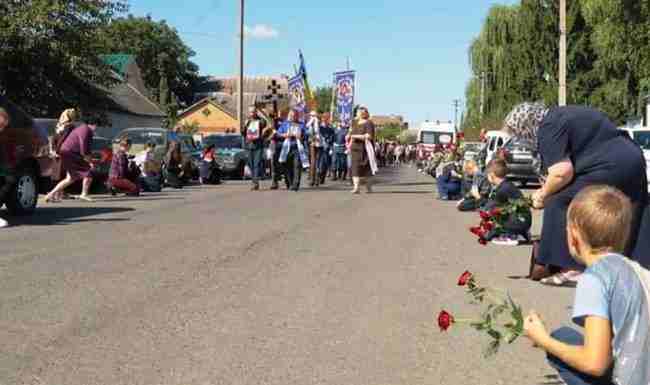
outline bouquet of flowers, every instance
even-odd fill
[[[466,271],[459,277],[458,286],[467,288],[466,292],[471,298],[473,304],[485,306],[478,319],[458,319],[444,309],[438,314],[438,325],[442,333],[448,330],[455,324],[467,324],[476,330],[487,334],[492,339],[484,351],[484,357],[489,357],[497,353],[503,342],[510,344],[517,340],[523,333],[524,320],[521,307],[514,302],[509,294],[500,292],[494,289],[480,286],[472,272]]]
[[[478,226],[471,227],[470,232],[478,237],[478,242],[483,245],[487,245],[490,239],[504,234],[504,226],[506,222],[512,218],[522,221],[530,220],[531,215],[530,211],[532,206],[532,200],[528,196],[520,199],[510,201],[506,204],[492,209],[488,211],[484,210],[478,211],[481,221]]]

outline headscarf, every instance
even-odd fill
[[[4,116],[8,124],[10,122],[10,118],[9,114],[4,108],[0,107],[0,115]]]
[[[550,110],[542,103],[538,102],[532,103],[527,102],[518,105],[510,112],[504,121],[504,128],[508,133],[516,138],[530,140],[537,144],[538,130],[543,120]]]
[[[61,113],[59,120],[56,126],[56,132],[59,133],[63,132],[67,126],[71,124],[79,118],[77,111],[74,109],[67,109]]]

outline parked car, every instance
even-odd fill
[[[485,145],[481,142],[465,142],[464,145],[464,160],[475,160]]]
[[[237,134],[218,134],[208,136],[203,139],[203,147],[205,148],[211,145],[215,145],[217,161],[222,169],[223,173],[232,177],[241,178],[245,178],[245,168],[248,162],[248,152],[243,150],[243,140],[241,135]]]
[[[648,181],[648,186],[650,190],[650,128],[638,128],[636,129],[623,129],[637,145],[638,144],[643,152],[646,162],[646,173]]]
[[[47,172],[53,170],[53,160],[50,156],[49,145],[46,132],[35,127],[32,117],[5,97],[0,94],[0,106],[9,112],[11,119],[10,123],[0,136],[0,140],[5,146],[4,148],[6,152],[0,160],[7,163],[0,165],[0,169],[13,169],[17,181],[9,193],[0,198],[0,206],[5,205],[10,213],[14,215],[25,215],[33,213],[37,205],[38,194],[47,191],[51,184],[51,180]],[[0,176],[0,187],[5,183],[5,176]]]
[[[132,145],[128,155],[137,155],[144,151],[144,147],[148,142],[152,142],[156,144],[154,155],[154,159],[164,166],[164,159],[170,143],[169,134],[168,130],[161,128],[130,128],[120,132],[115,138],[113,142],[114,151],[118,151],[119,142],[124,138],[131,139]],[[198,177],[200,162],[200,151],[189,145],[182,139],[180,142],[184,169],[194,178]]]
[[[505,160],[507,164],[509,172],[507,176],[508,180],[519,182],[523,188],[530,183],[539,183],[538,166],[539,156],[536,148],[533,142],[528,140],[511,139],[506,143],[504,147],[499,150],[498,156]]]

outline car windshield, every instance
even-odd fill
[[[639,131],[633,133],[633,138],[636,143],[644,150],[650,150],[650,131]]]
[[[155,143],[158,146],[165,146],[164,132],[154,131],[131,131],[133,132],[128,132],[125,136],[130,139],[133,145],[140,145],[144,146],[146,143],[151,142]]]
[[[242,148],[242,140],[241,136],[237,135],[233,135],[229,136],[210,136],[205,138],[203,143],[204,149],[213,144],[217,149],[223,149]]]
[[[439,144],[445,144],[451,142],[452,134],[448,133],[434,132],[421,132],[421,142],[428,145]]]

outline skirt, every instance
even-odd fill
[[[61,163],[61,167],[65,172],[69,173],[73,180],[78,180],[90,177],[91,173],[91,169],[90,165],[84,160],[80,154],[70,152],[60,153]]]
[[[617,188],[630,198],[634,212],[630,238],[625,254],[640,262],[644,266],[649,267],[646,259],[650,259],[650,240],[647,239],[650,234],[650,213],[647,208],[648,202],[648,193],[645,160],[640,150],[631,141],[625,140],[627,144],[618,146],[622,143],[613,143],[612,149],[603,162],[610,165],[577,176],[573,182],[562,190],[547,199],[543,215],[543,222],[539,253],[536,261],[540,264],[549,265],[566,269],[576,269],[581,270],[585,268],[572,258],[569,252],[566,230],[567,222],[567,212],[573,198],[584,188],[593,185],[607,185]]]
[[[354,177],[367,177],[371,176],[371,170],[369,160],[366,152],[362,145],[360,146],[352,146],[351,151],[351,175]]]

